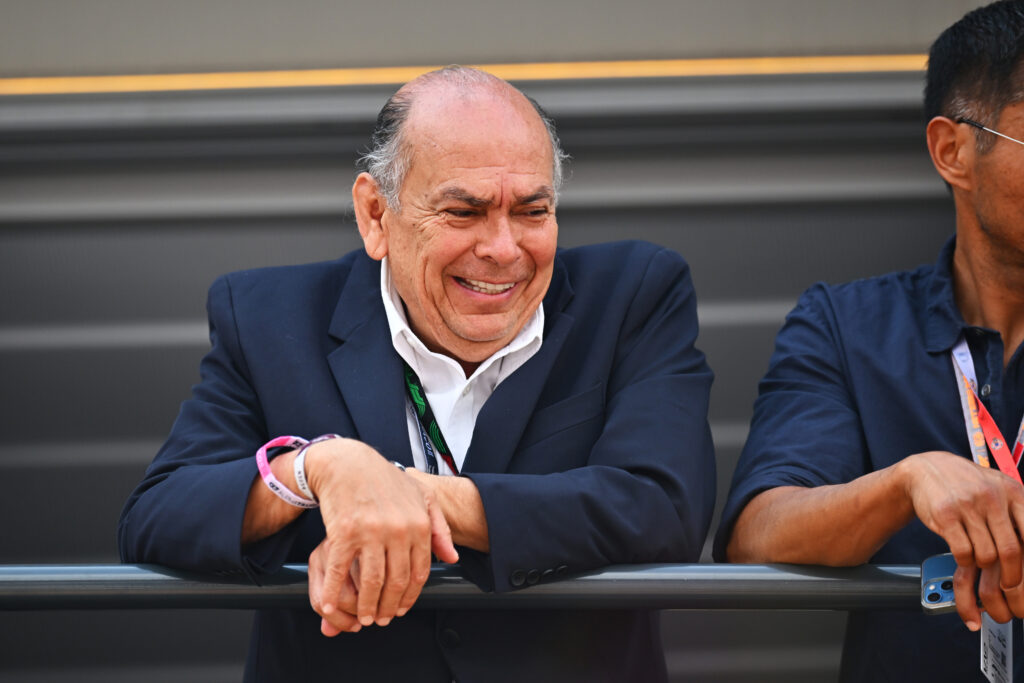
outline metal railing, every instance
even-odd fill
[[[469,609],[558,608],[744,609],[835,610],[920,609],[920,567],[913,565],[869,565],[843,569],[790,565],[669,564],[616,566],[549,583],[543,583],[508,593],[486,593],[460,576],[457,568],[435,565],[416,605],[420,607]],[[252,609],[270,607],[308,607],[306,565],[288,565],[258,586],[239,579],[220,579],[149,565],[0,565],[0,610],[200,608]]]

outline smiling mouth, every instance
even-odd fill
[[[503,293],[516,286],[516,282],[499,284],[494,284],[476,280],[457,277],[455,279],[462,285],[467,288],[482,294],[494,295]]]

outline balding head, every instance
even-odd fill
[[[360,160],[360,165],[373,177],[390,208],[395,211],[401,211],[399,196],[412,159],[413,147],[407,128],[412,110],[447,104],[460,100],[466,101],[484,98],[504,100],[514,109],[520,109],[519,105],[529,105],[522,113],[526,116],[535,116],[544,129],[550,143],[552,158],[552,183],[556,198],[563,178],[563,162],[568,158],[560,146],[553,122],[536,102],[505,81],[480,70],[459,66],[449,66],[423,75],[404,85],[387,102],[379,113],[373,135],[371,148]]]

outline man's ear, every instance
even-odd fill
[[[381,220],[387,207],[385,200],[379,191],[376,181],[368,173],[362,172],[355,180],[352,191],[354,211],[360,234],[364,243],[364,249],[370,257],[376,260],[380,260],[388,254],[387,235]]]
[[[933,164],[940,176],[953,188],[970,190],[973,180],[972,175],[975,152],[975,138],[971,126],[960,124],[949,118],[939,115],[930,121],[926,130],[927,143]]]

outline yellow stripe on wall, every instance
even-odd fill
[[[490,64],[476,65],[481,69],[512,81],[763,75],[869,72],[906,72],[923,71],[927,56],[920,54],[884,55],[744,58]],[[248,89],[402,84],[438,66],[365,68],[202,73],[23,78],[0,78],[0,95],[24,95]]]

